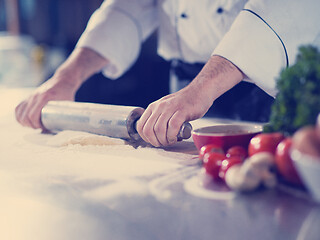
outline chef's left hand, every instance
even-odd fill
[[[195,120],[204,116],[213,103],[214,100],[241,81],[244,77],[241,71],[234,65],[226,59],[219,56],[212,56],[198,75],[188,86],[175,93],[166,96],[150,104],[138,121],[136,127],[138,132],[142,139],[156,147],[171,145],[177,142],[177,136],[181,127],[184,122]]]
[[[185,88],[177,92],[166,96],[150,104],[145,111],[137,123],[137,130],[142,139],[156,147],[169,145],[177,142],[177,136],[181,127],[184,122],[194,120],[203,116],[207,111],[212,103],[212,102],[200,96],[190,88]]]

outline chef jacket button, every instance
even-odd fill
[[[220,14],[224,12],[224,9],[221,7],[220,6],[217,10],[217,13]]]
[[[180,17],[183,18],[187,18],[188,16],[187,17],[186,13],[181,13]]]

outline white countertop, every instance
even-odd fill
[[[247,196],[239,196],[229,192],[218,195],[199,188],[198,196],[185,190],[186,183],[197,176],[200,168],[197,164],[197,151],[193,144],[192,139],[164,149],[147,147],[135,149],[128,145],[106,146],[88,146],[72,145],[61,147],[51,147],[46,142],[54,136],[42,133],[38,130],[22,127],[14,119],[14,108],[19,101],[27,96],[31,90],[0,88],[0,126],[1,130],[0,147],[0,202],[1,206],[0,225],[0,239],[26,240],[103,239],[203,239],[211,239],[215,232],[220,239],[275,239],[296,239],[301,233],[304,223],[312,218],[314,223],[320,224],[320,215],[318,207],[313,203],[308,201],[304,194],[292,196],[290,193],[277,190],[262,192]],[[202,119],[191,123],[194,128],[210,125],[223,120],[211,119]],[[309,236],[316,236],[319,232],[318,228],[309,224]],[[260,235],[262,229],[269,232],[270,236]],[[234,232],[230,231],[230,225],[235,225]],[[252,224],[258,225],[255,229],[251,228]],[[281,217],[287,219],[283,224]],[[292,199],[291,205],[285,204]],[[294,208],[298,213],[293,214]],[[296,220],[289,220],[295,216]],[[228,231],[221,230],[228,227]],[[264,212],[263,216],[258,212]]]

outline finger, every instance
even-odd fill
[[[23,122],[23,126],[34,128],[36,128],[32,125],[34,124],[30,121],[29,116],[30,103],[27,103],[25,109],[24,107],[24,111],[22,113],[22,117],[21,117]]]
[[[23,102],[19,104],[16,108],[16,118],[19,123],[23,126],[28,127],[32,127],[32,126],[26,114],[28,110],[28,103],[27,101],[23,101]]]
[[[164,146],[169,145],[168,139],[167,138],[167,134],[168,122],[171,117],[171,116],[169,113],[165,112],[161,114],[157,120],[154,126],[154,131],[157,138],[161,145]]]
[[[173,114],[168,123],[167,138],[167,142],[168,140],[169,144],[172,144],[177,142],[177,136],[183,123],[186,121],[185,117],[178,111]]]
[[[24,101],[22,102],[18,105],[16,106],[15,111],[15,116],[17,121],[21,124],[23,124],[22,118],[22,114],[24,107],[25,109],[26,102]]]
[[[159,117],[159,115],[154,113],[153,112],[147,120],[143,128],[143,135],[147,142],[148,142],[154,146],[157,147],[161,146],[161,144],[157,138],[156,134],[154,130],[154,126],[157,121]]]
[[[147,108],[147,109],[140,118],[137,122],[136,129],[141,138],[146,142],[151,144],[154,146],[159,146],[160,144],[157,139],[155,139],[151,137],[150,136],[154,134],[153,132],[153,128],[148,127],[151,125],[150,120],[151,115],[152,117],[151,119],[151,121],[155,121],[152,119],[155,118],[155,115],[152,116],[152,110],[151,112],[151,110]],[[147,124],[148,122],[148,126]]]
[[[153,113],[150,111],[145,110],[141,117],[140,118],[137,122],[136,125],[136,129],[139,135],[143,140],[147,142],[147,141],[143,133],[143,129],[145,124],[147,120],[150,116]]]
[[[36,129],[37,127],[36,123],[34,122],[34,118],[31,113],[32,112],[34,111],[34,107],[37,102],[37,97],[33,96],[29,98],[27,102],[26,100],[26,105],[24,109],[22,117],[26,126]]]
[[[40,128],[44,129],[44,126],[42,125],[41,118],[41,113],[43,106],[47,103],[44,101],[36,101],[30,110],[28,114],[28,118],[29,120],[32,124],[34,128]]]

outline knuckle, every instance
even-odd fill
[[[166,100],[168,101],[163,101],[158,104],[158,109],[167,109],[168,107],[172,107],[172,103],[171,105],[170,101]]]
[[[153,102],[149,104],[146,110],[146,111],[150,111],[151,109],[151,111],[155,109],[157,104],[157,102]]]
[[[38,100],[39,101],[45,104],[46,103],[53,98],[49,95],[51,94],[42,94],[37,96]]]
[[[169,100],[159,100],[157,101],[152,103],[147,107],[154,111],[163,111],[169,108],[172,108],[172,105]]]

